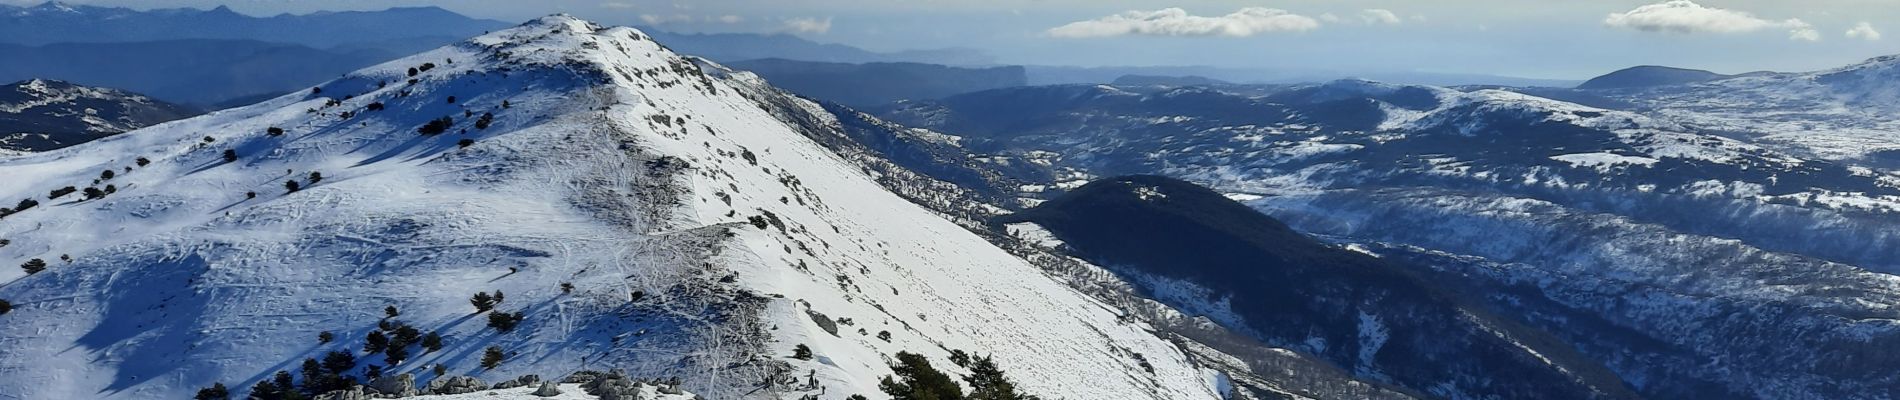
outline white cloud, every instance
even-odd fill
[[[832,19],[828,17],[823,19],[811,18],[793,18],[785,20],[785,31],[793,33],[816,34],[823,34],[829,32],[832,26]]]
[[[705,23],[714,23],[735,24],[744,22],[745,18],[735,15],[709,16],[699,17],[683,14],[664,15],[654,14],[642,14],[637,17],[646,25],[657,25],[700,22]]]
[[[1360,17],[1366,24],[1377,24],[1396,25],[1401,23],[1402,19],[1392,11],[1384,9],[1367,9],[1360,12]]]
[[[634,4],[625,2],[604,2],[599,5],[604,8],[617,9],[631,9],[637,7]]]
[[[1660,3],[1641,6],[1624,13],[1611,14],[1604,20],[1605,24],[1614,27],[1634,29],[1647,32],[1688,33],[1741,33],[1772,29],[1786,29],[1793,40],[1816,41],[1820,39],[1820,33],[1809,24],[1799,19],[1792,18],[1780,21],[1776,21],[1760,18],[1746,12],[1703,6],[1689,0],[1673,0]]]
[[[1318,16],[1318,19],[1330,23],[1336,23],[1341,21],[1341,18],[1334,14],[1329,12],[1330,13],[1324,13]]]
[[[1868,22],[1861,22],[1853,28],[1847,31],[1845,35],[1849,38],[1870,41],[1877,41],[1882,38],[1882,34],[1878,31]]]
[[[1248,7],[1227,15],[1215,17],[1195,16],[1180,8],[1169,8],[1153,11],[1130,11],[1094,20],[1075,22],[1047,30],[1051,36],[1067,38],[1088,38],[1133,35],[1160,36],[1214,36],[1245,37],[1268,32],[1301,32],[1320,28],[1320,22],[1310,17],[1294,14],[1284,10],[1254,7]]]

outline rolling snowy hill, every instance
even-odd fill
[[[894,190],[907,171],[829,143],[842,125],[819,105],[763,89],[757,78],[676,55],[635,29],[602,27],[559,15],[349,74],[311,90],[61,150],[0,158],[0,198],[35,200],[0,217],[0,258],[12,266],[42,260],[45,270],[0,269],[0,297],[13,305],[0,319],[0,394],[26,398],[181,398],[215,382],[242,389],[332,351],[355,352],[360,374],[373,364],[429,381],[443,372],[499,380],[526,374],[557,376],[584,369],[623,369],[632,377],[679,378],[684,389],[710,398],[796,398],[810,394],[882,396],[876,386],[897,351],[924,354],[953,375],[968,372],[947,359],[953,350],[992,356],[1022,390],[1051,398],[1219,398],[1229,384],[1180,346],[1119,309],[1042,274],[1039,268],[959,225],[953,215],[910,202],[943,192]],[[399,324],[442,335],[441,349],[414,348],[400,364],[356,349]],[[510,333],[482,326],[500,311],[523,313]],[[492,312],[477,312],[472,294],[507,293]],[[506,354],[493,370],[478,366],[491,346]],[[810,360],[789,357],[800,344],[811,348]],[[49,196],[66,186],[93,190]]]

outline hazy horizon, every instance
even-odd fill
[[[981,50],[1005,64],[1084,66],[1200,66],[1356,73],[1417,72],[1579,80],[1629,66],[1660,65],[1735,73],[1763,70],[1800,71],[1826,69],[1900,51],[1881,34],[1886,17],[1900,16],[1900,5],[1866,0],[1823,0],[1797,4],[1767,1],[1614,1],[1537,4],[1506,0],[1459,0],[1427,3],[1390,0],[1236,2],[1207,0],[1155,1],[1046,0],[1022,3],[987,0],[921,3],[902,3],[867,0],[812,0],[790,4],[727,0],[688,2],[636,0],[552,0],[532,3],[486,0],[348,0],[317,2],[278,0],[68,0],[64,3],[144,9],[185,7],[207,9],[223,5],[250,15],[436,6],[476,18],[519,21],[554,13],[567,13],[606,24],[642,26],[683,33],[787,33],[815,41],[885,51],[958,47]],[[0,0],[0,4],[31,6],[41,0]]]

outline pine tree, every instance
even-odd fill
[[[1038,400],[1038,397],[1023,394],[1017,391],[1014,385],[995,364],[991,357],[978,357],[973,359],[970,368],[972,374],[963,379],[971,387],[970,400]]]
[[[471,299],[471,303],[478,311],[478,313],[491,310],[498,301],[495,297],[485,292],[477,292]]]
[[[908,352],[897,353],[898,363],[892,366],[897,378],[886,376],[879,384],[880,390],[892,396],[894,400],[959,400],[963,398],[962,389],[947,375],[935,369],[924,356]]]
[[[813,358],[813,354],[810,348],[804,344],[799,344],[795,346],[793,353],[792,358],[802,360],[810,360]]]
[[[34,258],[24,263],[21,267],[29,274],[36,274],[45,270],[47,266],[46,262],[41,259]]]
[[[325,344],[329,343],[334,340],[335,336],[332,332],[328,331],[323,331],[318,334],[319,344]]]
[[[387,363],[391,365],[398,365],[405,361],[410,354],[405,346],[392,346],[387,347],[384,351]]]
[[[367,335],[364,350],[367,353],[379,353],[385,350],[389,344],[389,340],[387,336],[380,331],[373,331]]]
[[[299,191],[301,188],[301,184],[294,180],[289,180],[291,181],[286,181],[284,185],[288,193],[293,193]]]
[[[140,157],[135,160],[135,164],[140,167],[148,166],[152,162],[148,158]]]
[[[384,310],[387,318],[394,318],[400,315],[398,308],[393,305],[389,305]]]
[[[309,184],[314,185],[320,182],[323,178],[320,172],[316,172],[312,171],[308,176]]]
[[[194,400],[230,400],[230,394],[227,388],[221,383],[215,383],[210,387],[200,389],[194,397]]]
[[[517,312],[513,313],[501,312],[496,312],[489,315],[488,326],[494,328],[503,333],[511,332],[521,321],[525,319],[525,312]]]
[[[13,309],[12,304],[8,301],[0,298],[0,315],[4,315],[9,313]]]
[[[103,171],[100,176],[100,180],[108,180],[112,179],[116,177],[116,173],[112,170],[108,169]]]
[[[223,159],[227,162],[234,162],[238,160],[238,155],[234,149],[226,149],[223,153]]]
[[[308,358],[302,363],[301,370],[303,378],[303,388],[306,393],[321,394],[336,390],[345,389],[345,378],[326,370],[323,364],[314,359]]]
[[[433,352],[438,351],[443,347],[442,336],[438,333],[432,332],[421,338],[421,346],[428,352]]]
[[[266,129],[269,136],[281,136],[286,132],[282,128],[274,127],[270,127]]]
[[[252,387],[249,398],[255,400],[275,400],[283,398],[282,389],[277,387],[272,381],[266,380],[262,380]]]
[[[968,353],[960,349],[952,350],[949,359],[956,365],[960,367],[969,368],[970,366],[971,359]]]
[[[504,355],[501,348],[497,346],[490,346],[484,350],[484,354],[481,360],[481,366],[485,369],[492,369],[500,365],[504,358]]]
[[[297,391],[293,376],[287,371],[278,371],[272,379],[273,385],[279,389],[280,398],[288,400],[293,399],[302,399],[303,397],[301,393]]]
[[[332,373],[341,375],[346,374],[354,368],[357,362],[355,356],[351,353],[347,351],[331,351],[326,355],[322,361],[323,369]]]

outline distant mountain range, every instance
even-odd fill
[[[1233,83],[1216,79],[1197,76],[1164,76],[1142,75],[1125,75],[1114,80],[1111,84],[1118,86],[1194,86],[1230,85]]]
[[[684,54],[698,56],[725,63],[762,59],[782,59],[837,63],[868,63],[901,62],[938,64],[961,66],[983,66],[996,64],[995,58],[979,50],[964,48],[913,50],[888,53],[876,52],[841,44],[821,43],[787,34],[721,33],[676,33],[647,29],[656,39],[669,44],[669,47]]]
[[[380,11],[323,12],[300,15],[285,14],[266,17],[244,15],[222,6],[210,10],[188,9],[158,9],[150,11],[49,2],[29,7],[0,6],[0,42],[33,45],[69,42],[137,42],[180,39],[228,39],[300,44],[313,47],[328,47],[406,39],[453,40],[512,25],[501,21],[473,19],[437,7],[396,8]]]
[[[142,95],[111,89],[81,86],[65,82],[42,80],[30,80],[0,86],[0,150],[31,152],[54,150],[153,125],[196,115],[197,111],[189,107],[158,101]]]
[[[981,159],[1018,167],[1047,167],[1046,173],[1021,173],[1020,196],[1042,199],[1102,176],[1160,174],[1208,185],[1295,228],[1434,275],[1458,292],[1483,293],[1485,307],[1551,334],[1617,374],[1648,398],[1857,398],[1900,388],[1896,378],[1863,372],[1900,369],[1900,361],[1866,348],[1900,342],[1891,273],[1900,270],[1900,250],[1887,245],[1900,223],[1900,96],[1900,57],[1884,57],[1841,68],[1803,73],[1762,73],[1691,83],[1618,89],[1437,87],[1348,80],[1320,84],[1163,87],[1068,85],[998,89],[914,103],[878,112],[886,121],[948,134]],[[1056,230],[1087,258],[1129,246],[1089,244]],[[1103,257],[1107,265],[1140,266],[1128,258]],[[1232,279],[1208,279],[1200,287],[1216,289]],[[1230,298],[1204,296],[1216,311]]]
[[[962,68],[931,64],[909,63],[876,63],[856,64],[801,61],[782,59],[763,59],[728,63],[728,66],[758,74],[776,86],[804,95],[857,107],[873,107],[900,100],[925,100],[984,90],[1021,86],[1028,84],[1023,67]]]
[[[1092,67],[1028,65],[1027,69],[1031,85],[1076,84],[1107,84],[1125,76],[1201,77],[1235,83],[1280,84],[1321,82],[1347,78],[1364,79],[1398,83],[1443,86],[1474,85],[1497,85],[1527,87],[1572,87],[1579,83],[1573,80],[1526,78],[1494,75],[1418,72],[1394,72],[1301,70],[1262,68],[1232,68],[1201,66],[1108,66]]]
[[[63,43],[34,46],[0,44],[0,75],[0,81],[32,79],[55,79],[90,85],[121,88],[151,95],[165,100],[215,108],[234,99],[255,99],[283,94],[336,76],[341,73],[391,59],[400,55],[385,50],[367,49],[343,52],[317,49],[299,45],[245,40],[204,39],[180,39],[150,42],[106,43]]]
[[[1708,71],[1660,66],[1638,66],[1616,71],[1591,79],[1577,86],[1578,89],[1612,89],[1635,88],[1674,85],[1703,82],[1726,78],[1730,76]]]

